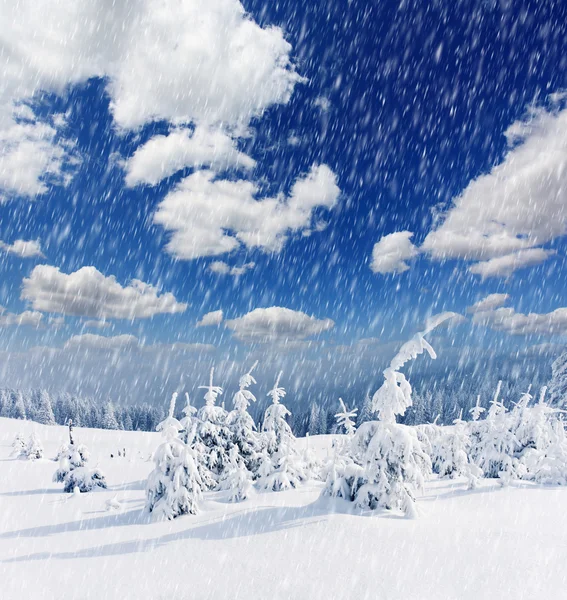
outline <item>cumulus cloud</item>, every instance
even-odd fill
[[[287,197],[281,194],[273,198],[256,199],[260,190],[250,181],[217,179],[211,170],[199,171],[185,178],[159,205],[154,217],[154,222],[164,227],[172,235],[165,249],[177,258],[186,259],[218,255],[232,251],[244,245],[249,248],[257,247],[265,251],[277,252],[281,250],[290,234],[308,229],[311,225],[315,208],[331,209],[336,205],[340,193],[334,174],[327,165],[314,165],[306,176],[296,181]]]
[[[148,345],[143,347],[143,350],[148,353],[154,353],[162,355],[171,353],[180,354],[203,354],[212,352],[216,349],[215,345],[202,343],[189,343],[178,342],[169,344],[164,343]]]
[[[0,327],[19,326],[29,325],[37,328],[41,325],[43,316],[40,312],[34,311],[25,311],[19,314],[7,312],[5,308],[0,306]]]
[[[196,327],[213,326],[219,325],[223,320],[224,314],[222,310],[213,311],[208,313],[203,316],[201,320],[197,322]]]
[[[420,252],[417,248],[410,240],[414,233],[407,231],[401,231],[392,233],[381,238],[381,240],[374,245],[372,255],[372,261],[370,267],[374,273],[386,274],[391,273],[401,273],[406,271],[410,268],[406,261],[416,256]]]
[[[35,310],[76,316],[93,317],[100,319],[112,318],[123,319],[146,318],[163,313],[183,313],[188,305],[178,302],[171,293],[160,294],[155,287],[136,279],[132,280],[128,286],[123,286],[117,282],[114,276],[106,277],[94,267],[84,267],[73,273],[65,274],[55,267],[47,265],[39,265],[34,268],[29,278],[24,279],[21,298],[29,301]]]
[[[111,323],[108,322],[104,320],[88,320],[83,323],[84,328],[88,328],[105,329],[111,327]]]
[[[88,333],[86,334],[76,335],[72,337],[65,343],[64,348],[66,350],[78,348],[88,350],[115,350],[135,347],[139,345],[139,341],[137,337],[129,334],[125,334],[109,337]]]
[[[335,324],[332,319],[318,319],[299,311],[295,311],[287,308],[274,306],[269,308],[258,308],[239,318],[225,321],[226,326],[233,331],[237,338],[244,341],[301,340],[324,332],[333,328]]]
[[[87,333],[73,336],[64,344],[63,350],[108,351],[134,351],[138,352],[162,354],[173,353],[181,354],[190,353],[208,353],[216,349],[212,344],[195,343],[185,343],[181,342],[171,343],[146,344],[139,340],[136,336],[129,334],[124,334],[113,336],[105,336]]]
[[[469,269],[471,273],[480,275],[483,279],[491,277],[508,277],[516,270],[540,264],[546,260],[550,256],[556,253],[552,250],[545,250],[541,248],[531,248],[485,261],[473,264]]]
[[[2,193],[0,200],[5,200],[10,196],[23,196],[32,197],[45,193],[49,184],[63,185],[69,182],[72,172],[72,167],[76,166],[78,160],[73,150],[72,142],[59,139],[56,129],[47,124],[38,121],[30,122],[18,122],[5,119],[3,124],[0,114],[0,189]]]
[[[4,2],[0,7],[0,44],[3,49],[0,71],[0,185],[10,193],[31,196],[45,192],[48,182],[65,182],[64,166],[68,151],[57,138],[55,129],[44,124],[18,123],[16,118],[30,118],[30,112],[21,102],[16,116],[11,115],[13,104],[32,98],[39,91],[63,94],[68,87],[97,77],[104,78],[114,120],[119,129],[133,130],[153,121],[165,120],[178,125],[196,123],[211,127],[221,123],[226,127],[244,129],[252,117],[261,115],[268,106],[288,101],[296,84],[302,80],[290,60],[291,47],[278,27],[260,27],[246,12],[238,0],[179,2],[175,0],[133,0],[92,2],[88,0],[22,0],[16,3]],[[164,158],[164,173],[185,161],[193,162],[191,150]],[[150,148],[135,160],[139,167],[148,164]],[[162,159],[167,153],[167,142],[161,141]],[[141,177],[139,170],[133,170],[130,181]],[[160,177],[153,162],[152,178]],[[61,121],[51,120],[56,129]],[[250,164],[244,157],[234,159]]]
[[[548,313],[531,313],[525,314],[516,312],[514,308],[501,306],[510,298],[507,294],[492,294],[468,309],[473,315],[473,323],[489,327],[494,330],[512,334],[535,335],[567,335],[567,307],[562,307]]]
[[[291,48],[279,27],[261,27],[247,15],[241,3],[236,0],[178,2],[174,0],[135,0],[91,2],[87,0],[22,0],[17,3],[3,3],[1,16],[0,38],[5,49],[2,65],[3,85],[2,103],[31,96],[38,90],[62,92],[66,86],[95,77],[105,77],[115,122],[121,127],[132,129],[154,120],[241,123],[262,112],[272,104],[286,102],[299,78],[289,59]]]
[[[506,303],[509,298],[509,294],[503,293],[495,293],[489,295],[485,298],[468,307],[467,312],[472,313],[478,313],[492,310],[501,306]]]
[[[237,149],[235,140],[226,133],[219,130],[211,130],[205,127],[199,126],[192,131],[185,129],[179,129],[167,135],[157,135],[136,150],[132,157],[125,162],[126,178],[126,184],[130,187],[140,184],[156,185],[163,179],[172,175],[178,171],[187,167],[201,167],[206,166],[217,172],[232,167],[253,168],[256,164],[254,160]]]
[[[240,266],[234,266],[232,267],[223,261],[213,261],[209,266],[209,270],[216,274],[223,275],[231,275],[236,277],[240,276],[244,274],[255,267],[255,262],[250,262],[246,263]]]
[[[562,97],[551,99],[557,103],[548,110],[540,108],[531,110],[526,120],[515,122],[506,132],[509,148],[504,160],[490,171],[471,182],[445,214],[443,223],[426,237],[421,249],[438,259],[451,258],[486,261],[480,266],[474,267],[475,271],[486,276],[509,272],[519,267],[542,262],[550,254],[525,254],[520,252],[546,243],[566,233],[565,207],[567,203],[567,108],[560,106]],[[497,258],[502,258],[502,262],[490,262]]]
[[[39,240],[24,241],[24,240],[19,239],[10,244],[0,241],[0,250],[1,250],[7,253],[13,254],[22,258],[43,257]]]

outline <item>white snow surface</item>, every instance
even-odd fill
[[[291,491],[257,493],[242,503],[230,503],[224,492],[206,493],[199,515],[181,517],[169,522],[151,522],[143,513],[146,479],[154,464],[147,459],[162,440],[160,434],[74,428],[75,439],[90,448],[90,467],[99,466],[107,477],[108,489],[85,494],[63,494],[61,485],[51,481],[58,464],[51,459],[68,436],[66,428],[0,418],[0,599],[26,599],[223,599],[324,600],[353,598],[373,600],[486,599],[562,599],[567,597],[567,488],[538,486],[524,482],[505,488],[484,479],[476,491],[466,491],[465,480],[431,480],[418,500],[419,519],[409,520],[393,512],[366,513],[354,512],[344,500],[319,497],[323,483],[313,481]],[[18,431],[27,438],[35,431],[45,448],[45,458],[33,461],[10,458],[11,444]],[[301,450],[309,445],[322,460],[331,453],[331,435],[297,440]],[[125,447],[126,458],[116,456]]]

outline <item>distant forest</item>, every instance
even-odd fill
[[[44,390],[30,390],[0,389],[0,416],[18,419],[26,419],[45,424],[67,424],[70,418],[78,426],[94,428],[142,431],[155,431],[156,426],[164,417],[168,400],[164,398],[163,406],[144,404],[115,405],[111,402],[67,393],[55,393]],[[494,393],[499,378],[493,374],[479,383],[478,378],[466,377],[440,382],[434,377],[415,377],[413,403],[400,422],[411,425],[436,421],[440,424],[450,424],[461,415],[464,420],[470,419],[470,411],[480,395],[480,404],[487,407]],[[322,399],[290,407],[292,411],[289,422],[295,435],[301,437],[308,433],[312,435],[333,433],[335,429],[335,414],[338,410],[338,399]],[[532,395],[537,395],[540,386],[548,382],[536,382],[527,376],[516,378],[513,382],[503,381],[501,397],[508,408],[518,400],[521,394],[531,388]],[[374,418],[371,406],[371,394],[365,394],[354,404],[358,409],[357,424]],[[265,403],[260,402],[249,407],[256,424],[261,424]],[[232,407],[229,399],[226,407],[229,411]]]

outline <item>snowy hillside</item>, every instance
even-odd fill
[[[208,492],[198,516],[184,516],[168,522],[151,523],[143,513],[145,482],[154,464],[147,460],[162,438],[156,433],[75,429],[76,438],[91,449],[91,464],[100,466],[107,478],[108,489],[80,495],[62,493],[61,485],[51,482],[57,464],[51,459],[68,436],[66,428],[0,418],[0,596],[4,599],[150,598],[201,599],[233,598],[252,599],[337,599],[351,597],[373,599],[522,598],[563,598],[567,578],[564,567],[567,556],[567,489],[521,483],[505,488],[484,479],[476,491],[466,491],[465,481],[430,481],[418,499],[419,519],[409,520],[392,512],[358,514],[342,499],[319,499],[322,483],[313,481],[293,491],[257,493],[244,503],[229,504],[221,492]],[[44,445],[46,458],[34,462],[10,458],[12,441],[19,431],[27,438],[34,431]],[[319,436],[308,441],[322,458],[330,450],[331,436]],[[125,448],[126,458],[116,455]]]

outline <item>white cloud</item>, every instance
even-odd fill
[[[567,307],[562,307],[548,313],[531,313],[525,314],[516,312],[514,308],[501,306],[510,298],[507,294],[492,294],[483,300],[470,307],[468,311],[473,313],[473,323],[486,326],[494,330],[512,334],[557,335],[567,335]]]
[[[23,103],[42,91],[64,94],[69,87],[95,77],[104,78],[114,120],[119,129],[136,129],[151,121],[166,120],[177,125],[196,123],[212,127],[220,123],[235,130],[245,128],[252,117],[261,115],[270,105],[288,102],[295,85],[302,80],[289,60],[291,48],[279,27],[261,27],[246,13],[239,0],[220,0],[212,3],[205,0],[133,0],[93,2],[89,0],[21,0],[17,3],[5,2],[0,5],[0,45],[3,49],[0,67],[0,185],[10,194],[33,196],[45,192],[49,182],[65,183],[69,176],[63,173],[69,150],[56,137],[56,129],[44,124],[15,122],[11,107],[18,105],[16,119],[31,119],[31,109]],[[165,171],[192,157],[190,151],[184,157],[164,159]],[[51,122],[56,128],[65,124],[59,114]],[[154,165],[153,178],[159,177]],[[239,160],[249,163],[243,155]]]
[[[552,250],[545,250],[541,248],[531,248],[485,261],[474,264],[468,268],[471,273],[481,275],[482,278],[497,277],[508,277],[516,270],[540,264],[545,261],[548,257],[556,253]]]
[[[146,346],[142,348],[146,353],[167,354],[171,353],[182,354],[200,354],[213,352],[216,348],[215,345],[202,343],[189,343],[178,342],[170,344],[154,344]]]
[[[71,175],[71,171],[64,169],[64,165],[74,165],[78,162],[73,152],[73,144],[57,139],[57,131],[49,125],[39,122],[10,122],[6,120],[3,127],[0,113],[0,191],[4,192],[1,200],[13,195],[32,197],[46,192],[49,184],[63,185],[67,183]]]
[[[328,112],[331,108],[331,104],[330,99],[324,96],[319,96],[314,100],[313,105],[318,108],[324,113]]]
[[[26,241],[19,239],[10,244],[0,241],[0,249],[7,253],[14,254],[22,258],[43,257],[39,240],[34,240]]]
[[[236,277],[240,276],[244,274],[255,267],[255,262],[250,262],[246,263],[240,266],[234,266],[232,267],[223,261],[213,261],[209,266],[209,270],[217,274],[222,275],[226,275],[228,274]]]
[[[211,326],[215,326],[220,324],[223,320],[224,314],[222,310],[213,311],[205,314],[199,322],[197,322],[196,327]]]
[[[104,320],[88,320],[83,323],[84,328],[88,328],[105,329],[111,327],[111,323],[108,322]]]
[[[171,293],[159,294],[157,288],[138,280],[132,280],[128,286],[121,286],[113,276],[106,277],[94,267],[84,267],[71,274],[62,273],[58,268],[47,265],[40,265],[35,267],[29,278],[24,279],[21,298],[29,301],[35,310],[102,319],[109,318],[125,319],[146,318],[162,313],[183,313],[188,305],[178,302]]]
[[[254,160],[237,149],[235,141],[227,134],[219,130],[214,131],[204,127],[198,127],[192,132],[187,129],[179,129],[167,135],[156,135],[135,151],[134,155],[125,162],[126,176],[126,184],[130,187],[140,184],[146,184],[155,185],[165,178],[187,167],[197,167],[208,166],[217,172],[232,167],[253,168],[256,164]]]
[[[392,233],[381,238],[381,240],[374,245],[372,255],[372,261],[370,267],[373,272],[382,274],[393,273],[401,273],[407,271],[410,267],[405,261],[409,260],[417,255],[419,251],[416,246],[412,244],[410,240],[414,233],[407,231],[401,231]]]
[[[140,344],[138,338],[132,335],[126,334],[108,337],[95,334],[86,334],[76,335],[72,337],[65,343],[64,348],[66,350],[78,348],[88,350],[116,350],[136,347]]]
[[[38,90],[62,92],[67,85],[78,83],[92,77],[105,77],[115,122],[121,127],[132,129],[154,120],[242,123],[261,113],[272,104],[287,102],[295,84],[300,80],[289,60],[291,48],[278,27],[262,28],[251,19],[238,0],[220,0],[213,3],[203,0],[180,2],[173,0],[133,0],[92,2],[88,0],[22,0],[16,4],[7,2],[0,7],[0,40],[4,48],[2,67],[3,85],[2,104],[31,96]]]
[[[478,313],[492,310],[501,306],[509,299],[509,294],[501,293],[495,293],[489,295],[485,298],[477,302],[473,305],[467,308],[467,312],[472,313]]]
[[[19,314],[6,312],[6,308],[0,307],[0,327],[17,326],[29,325],[37,328],[41,325],[43,316],[40,312],[34,311],[25,311]]]
[[[48,319],[48,323],[51,328],[57,330],[65,326],[65,318],[63,317],[49,317]]]
[[[444,222],[427,236],[421,249],[429,252],[433,258],[460,258],[486,261],[499,257],[508,257],[517,252],[541,245],[566,234],[565,208],[567,201],[567,109],[560,110],[556,104],[551,110],[533,109],[527,120],[514,123],[506,133],[510,148],[503,161],[488,173],[471,182],[446,213]],[[477,267],[481,273],[501,268],[493,263]],[[503,264],[508,264],[512,259],[506,258]]]
[[[279,252],[292,232],[300,232],[310,227],[315,209],[320,208],[332,209],[336,204],[340,193],[334,173],[325,165],[312,166],[309,174],[295,182],[288,197],[282,195],[272,198],[256,199],[259,191],[253,182],[215,179],[212,171],[199,171],[185,178],[159,205],[153,221],[173,233],[166,247],[169,253],[179,258],[186,259],[219,255],[237,249],[243,244],[249,248],[257,247],[267,251]]]
[[[292,340],[301,340],[316,335],[333,328],[335,324],[331,319],[318,319],[300,311],[296,311],[286,308],[273,306],[269,308],[258,308],[243,316],[232,320],[225,321],[226,326],[233,331],[238,339],[246,341]]]

